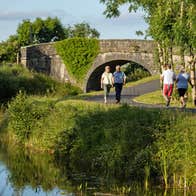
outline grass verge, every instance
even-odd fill
[[[147,104],[158,105],[165,105],[165,101],[163,96],[162,95],[160,90],[146,94],[140,96],[135,98],[134,101],[141,103]],[[172,97],[171,106],[174,107],[180,107],[180,103],[177,93],[175,93],[173,99]],[[192,103],[192,99],[190,97],[190,95],[188,96],[189,98],[187,102],[187,107],[190,108],[195,108],[194,104]]]
[[[14,139],[20,144],[37,151],[46,151],[61,157],[66,158],[69,167],[75,170],[79,167],[86,173],[91,172],[97,173],[107,176],[115,176],[122,179],[140,182],[144,183],[144,179],[154,181],[159,184],[163,184],[163,178],[165,186],[174,186],[174,183],[181,182],[178,186],[183,188],[185,180],[190,187],[196,183],[194,176],[196,155],[195,130],[196,123],[194,114],[178,113],[180,112],[155,109],[145,109],[130,107],[128,105],[116,106],[106,106],[102,104],[88,102],[80,100],[59,100],[43,98],[29,97],[21,93],[10,103],[4,119],[1,123],[1,132],[7,133],[8,137]],[[175,173],[175,182],[169,181]]]

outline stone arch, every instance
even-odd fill
[[[113,52],[109,52],[111,53],[107,53],[99,54],[95,60],[85,79],[84,86],[84,92],[88,92],[91,90],[100,90],[100,83],[101,75],[104,71],[105,66],[108,65],[110,66],[112,70],[110,71],[114,72],[116,64],[117,65],[123,65],[129,62],[133,62],[138,64],[145,68],[149,73],[153,75],[153,69],[151,69],[153,64],[152,59],[152,55],[150,54],[142,53],[144,54],[138,53],[125,53]]]

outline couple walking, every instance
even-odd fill
[[[125,73],[121,71],[121,67],[118,65],[116,66],[116,70],[112,75],[110,68],[110,66],[106,66],[105,68],[105,72],[102,74],[101,81],[101,88],[104,89],[104,102],[107,103],[110,91],[110,90],[113,86],[115,87],[116,97],[116,102],[117,104],[120,103],[121,99],[121,94],[123,86],[126,82],[126,77]]]
[[[180,72],[176,77],[176,75],[172,69],[171,65],[165,65],[163,68],[164,70],[161,76],[161,80],[163,83],[163,95],[166,101],[166,106],[169,107],[174,87],[175,82],[176,82],[179,96],[180,98],[181,107],[184,108],[186,107],[186,102],[185,95],[188,89],[188,82],[193,87],[190,80],[190,75],[187,73],[186,72],[184,67],[181,67]]]

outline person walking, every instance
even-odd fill
[[[173,93],[174,83],[176,79],[176,76],[174,72],[171,68],[171,65],[168,64],[166,67],[167,67],[167,70],[163,71],[162,76],[161,74],[161,79],[163,82],[163,95],[166,101],[166,106],[169,107],[171,99],[172,93]]]
[[[178,92],[180,99],[180,103],[182,108],[185,108],[186,106],[186,102],[185,95],[188,89],[188,84],[189,82],[192,88],[193,86],[190,79],[190,75],[186,72],[184,67],[182,67],[179,74],[178,75],[176,80]]]
[[[126,84],[126,77],[125,73],[121,71],[121,67],[122,66],[118,65],[116,66],[116,70],[113,75],[113,82],[115,87],[116,97],[116,102],[117,104],[120,103],[121,99],[121,94],[123,86],[124,85]]]
[[[110,66],[106,66],[105,68],[105,72],[102,74],[101,81],[101,88],[104,89],[104,100],[105,104],[107,103],[110,91],[110,90],[113,86],[113,76],[111,72],[110,71]]]
[[[160,76],[160,82],[161,92],[163,95],[163,86],[164,88],[162,77],[163,72],[167,70],[167,66],[168,65],[164,64],[161,69],[162,70]]]

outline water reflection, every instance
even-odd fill
[[[40,196],[45,195],[51,196],[70,195],[99,195],[104,192],[105,194],[109,192],[117,192],[122,195],[123,193],[132,192],[128,195],[138,196],[143,195],[161,195],[183,195],[183,191],[173,190],[164,193],[164,191],[157,191],[143,192],[143,190],[135,188],[138,187],[133,185],[131,187],[127,185],[119,188],[119,186],[114,186],[114,184],[118,183],[118,179],[108,179],[95,173],[92,175],[82,172],[78,167],[76,172],[69,168],[66,161],[58,161],[54,159],[52,155],[42,154],[42,155],[30,153],[21,148],[0,146],[0,196],[8,196],[17,195],[32,196],[36,195]],[[185,195],[192,195],[190,192]]]

